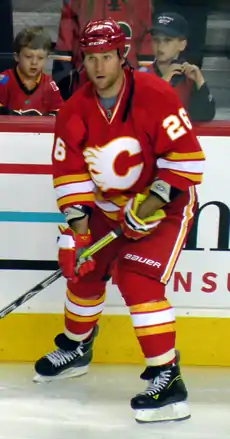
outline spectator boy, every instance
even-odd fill
[[[215,103],[202,73],[198,66],[189,64],[186,60],[182,58],[181,54],[185,49],[187,44],[188,30],[188,25],[186,20],[180,15],[176,13],[170,13],[166,12],[161,14],[156,17],[153,23],[153,27],[150,31],[153,36],[153,51],[155,56],[155,60],[153,66],[154,72],[172,85],[183,103],[193,121],[209,121],[213,119],[215,115]]]
[[[55,115],[62,103],[62,99],[58,88],[55,82],[47,75],[43,71],[49,52],[51,45],[51,39],[42,26],[26,27],[18,33],[14,42],[14,58],[16,62],[16,66],[12,69],[4,71],[0,76],[0,114],[3,115]]]

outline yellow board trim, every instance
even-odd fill
[[[135,331],[137,337],[147,336],[151,335],[160,334],[171,332],[175,332],[176,330],[176,324],[174,323],[168,323],[170,324],[152,326],[148,327],[136,328]]]
[[[83,173],[85,174],[68,175],[60,177],[55,178],[53,181],[53,183],[54,187],[65,184],[84,181],[91,180],[90,175],[87,173]]]
[[[0,332],[1,336],[0,345],[0,361],[13,362],[34,362],[43,355],[55,348],[53,340],[56,335],[63,331],[64,325],[63,316],[60,314],[11,314],[0,321]],[[221,341],[226,339],[226,334],[230,333],[230,318],[186,317],[177,317],[177,347],[181,353],[181,365],[218,366],[230,366],[230,351]],[[95,340],[94,359],[94,363],[117,364],[144,364],[144,360],[133,330],[130,318],[129,316],[106,315],[102,315],[100,319],[100,331],[98,336]],[[33,375],[33,371],[31,368],[31,379]]]

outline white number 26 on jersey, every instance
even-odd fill
[[[164,119],[163,123],[163,127],[166,131],[170,139],[174,141],[182,136],[187,133],[187,129],[190,130],[192,129],[192,125],[185,109],[184,108],[180,108],[178,112],[178,115],[171,115]]]

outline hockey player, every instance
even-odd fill
[[[57,43],[55,48],[56,56],[53,66],[53,78],[57,83],[64,99],[68,98],[76,88],[87,80],[85,72],[77,73],[81,70],[82,62],[81,52],[79,44],[80,33],[86,22],[108,16],[119,22],[126,35],[126,53],[128,53],[130,63],[134,67],[148,63],[149,59],[153,61],[151,42],[151,38],[148,31],[152,26],[152,7],[151,0],[112,0],[63,0],[59,28]]]
[[[54,116],[59,109],[62,103],[62,99],[58,87],[48,74],[43,73],[43,69],[51,47],[51,40],[42,26],[35,26],[22,29],[15,38],[14,45],[14,55],[16,63],[15,68],[4,71],[0,76],[0,115],[33,115],[37,116],[46,115]]]
[[[165,289],[191,226],[197,202],[195,186],[201,182],[204,156],[187,115],[171,86],[158,77],[124,68],[125,36],[117,23],[110,19],[89,22],[84,29],[80,41],[86,70],[90,81],[77,91],[61,109],[57,117],[53,155],[54,184],[59,208],[65,215],[69,227],[62,231],[59,243],[59,262],[63,275],[68,279],[65,306],[65,330],[54,339],[58,349],[38,360],[35,366],[37,374],[34,381],[47,381],[86,373],[92,354],[93,341],[97,331],[97,322],[103,309],[106,281],[111,273],[129,309],[135,331],[146,361],[146,368],[140,378],[149,382],[146,390],[132,398],[131,407],[136,411],[136,420],[145,422],[186,419],[191,415],[186,402],[187,391],[182,379],[178,363],[175,359],[175,318],[173,308],[165,297]],[[79,260],[76,267],[76,259],[85,247],[96,241],[119,224],[123,229],[123,235],[91,258]]]

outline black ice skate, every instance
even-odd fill
[[[93,351],[92,351],[94,339],[98,332],[98,326],[96,326],[93,331],[90,338],[86,341],[76,342],[69,339],[63,333],[56,336],[55,343],[58,349],[44,356],[35,363],[35,369],[37,373],[33,380],[35,382],[48,382],[57,379],[64,379],[83,375],[88,372],[88,366],[92,359]]]
[[[141,376],[141,379],[149,381],[149,385],[145,391],[132,398],[131,402],[131,406],[135,411],[135,419],[139,422],[150,422],[171,421],[188,419],[190,416],[190,412],[186,401],[187,399],[187,391],[181,376],[178,364],[170,366],[147,367]]]

